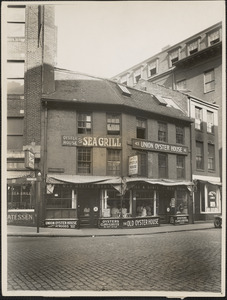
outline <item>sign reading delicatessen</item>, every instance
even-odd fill
[[[132,148],[137,149],[143,150],[156,151],[172,153],[186,155],[188,155],[188,147],[182,145],[178,145],[163,143],[156,142],[144,140],[136,139],[132,139]]]

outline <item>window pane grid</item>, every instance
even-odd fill
[[[107,162],[107,171],[108,175],[116,175],[114,176],[120,175],[121,162],[120,155],[120,150],[106,150],[108,151],[107,154],[108,157]]]
[[[78,173],[83,174],[90,174],[91,172],[91,149],[78,148]]]
[[[203,143],[199,142],[196,142],[196,167],[197,169],[201,169],[205,168],[203,166]]]
[[[159,173],[159,178],[165,178],[169,177],[167,175],[167,155],[161,154],[159,154],[158,157]]]
[[[215,168],[215,150],[214,145],[208,144],[208,170],[214,170]]]
[[[177,177],[178,179],[186,177],[185,176],[185,158],[182,156],[177,156]]]
[[[87,134],[91,133],[91,116],[90,114],[86,114],[80,113],[82,114],[78,114],[78,133],[85,133],[83,134],[89,133]]]
[[[158,140],[160,141],[167,142],[167,125],[163,123],[159,123],[158,126]]]
[[[107,133],[110,134],[115,135],[119,135],[120,133],[120,116],[118,115],[108,115],[107,118]]]
[[[183,144],[184,144],[184,128],[182,127],[177,126],[176,129],[176,143]]]

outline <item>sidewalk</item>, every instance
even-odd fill
[[[143,228],[129,229],[103,229],[93,228],[71,229],[45,228],[39,228],[39,233],[37,233],[37,228],[35,227],[18,226],[8,225],[7,228],[7,236],[45,237],[87,237],[110,236],[114,236],[137,235],[147,235],[161,233],[166,233],[188,231],[214,229],[213,222],[196,222],[195,224],[179,225],[161,224],[160,227]]]

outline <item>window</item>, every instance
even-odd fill
[[[137,138],[144,139],[146,139],[146,120],[139,118],[136,119],[137,123]]]
[[[156,74],[157,74],[158,70],[157,72],[157,61],[152,61],[154,62],[149,63],[148,68],[148,77],[150,77]]]
[[[25,24],[17,23],[8,23],[7,26],[7,37],[12,38],[10,37],[15,37],[15,38],[17,37],[22,38],[20,37],[25,37]]]
[[[24,94],[24,61],[8,61],[7,64],[7,93],[10,94],[16,94],[20,95]]]
[[[198,142],[197,140],[196,145],[196,169],[203,170],[204,168],[204,163],[203,159],[204,155],[203,150],[203,144],[202,142]]]
[[[7,10],[7,37],[12,38],[20,38],[25,37],[25,6],[20,7],[16,6],[18,7],[8,7]]]
[[[10,22],[25,22],[25,6],[17,7],[19,6],[15,7],[11,6],[10,8],[8,5],[7,12],[7,21]]]
[[[184,79],[185,80],[178,81],[176,84],[177,91],[178,90],[186,90],[186,80]]]
[[[214,114],[213,112],[207,111],[207,132],[210,133],[214,133]]]
[[[90,134],[91,132],[91,114],[83,113],[79,113],[78,116],[78,134]]]
[[[176,126],[176,143],[180,144],[184,144],[184,127],[178,126]]]
[[[167,155],[165,154],[158,154],[158,160],[159,174],[159,178],[168,178],[167,162]]]
[[[148,166],[147,158],[147,154],[145,153],[138,153],[139,163],[139,175],[145,177],[147,176],[147,164]]]
[[[141,77],[141,70],[139,69],[140,70],[136,70],[134,73],[134,82],[135,84],[138,83],[138,82]]]
[[[177,155],[176,157],[177,161],[177,179],[185,178],[185,157],[181,155]]]
[[[214,70],[210,70],[204,73],[204,93],[207,93],[211,91],[215,90],[215,75]]]
[[[219,29],[215,31],[208,34],[208,46],[210,46],[216,43],[217,43],[221,40],[220,37],[220,31]]]
[[[195,129],[202,130],[202,108],[196,107],[195,108]]]
[[[158,141],[167,142],[167,124],[159,122],[158,125]]]
[[[179,59],[179,49],[175,49],[177,50],[171,52],[170,54],[169,52],[169,66],[172,67],[174,63],[178,61]]]
[[[10,149],[20,149],[20,151],[23,147],[23,135],[24,119],[22,118],[8,118],[7,121],[7,148]]]
[[[188,55],[191,55],[197,52],[198,52],[199,48],[199,44],[198,40],[197,40],[189,44],[188,45],[187,49],[188,51]]]
[[[118,114],[108,114],[107,117],[107,134],[110,135],[120,135],[120,115]]]
[[[208,144],[208,170],[212,170],[211,171],[215,170],[215,148],[213,144]]]
[[[112,149],[108,149],[107,152],[107,175],[118,176],[121,174],[121,151],[119,150]]]
[[[91,149],[89,148],[78,148],[78,174],[91,174]]]
[[[127,85],[128,78],[128,74],[125,75],[124,74],[121,78],[120,82],[125,85]]]

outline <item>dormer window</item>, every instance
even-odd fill
[[[121,83],[122,84],[127,85],[128,79],[128,75],[127,74],[122,76],[120,81]]]
[[[175,50],[170,52],[169,55],[169,67],[172,67],[174,63],[178,61],[180,57],[180,48],[176,49]]]
[[[199,40],[195,40],[195,41],[188,43],[187,47],[188,55],[191,55],[199,51]]]
[[[210,46],[217,43],[221,40],[221,36],[220,31],[222,29],[217,29],[217,30],[212,32],[208,34],[208,46]]]

